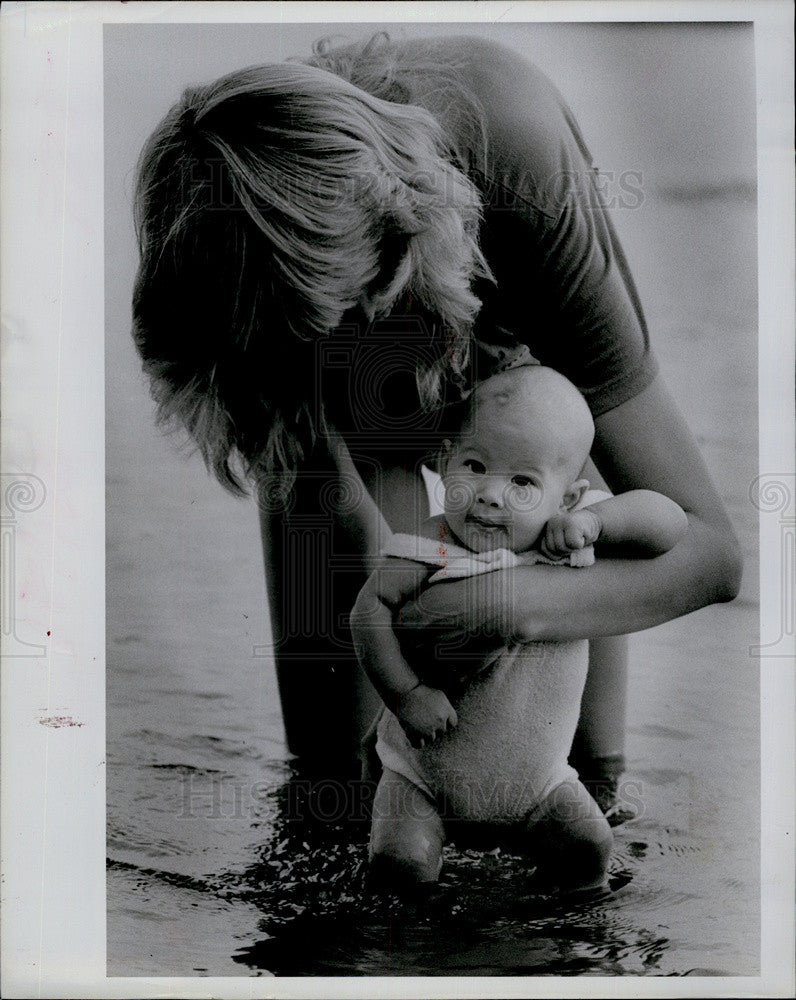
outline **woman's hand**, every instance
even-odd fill
[[[503,641],[564,640],[623,634],[648,628],[716,602],[731,600],[739,590],[742,563],[733,531],[692,435],[659,379],[635,398],[597,418],[594,457],[603,476],[615,492],[644,488],[666,494],[686,512],[688,532],[670,551],[653,559],[600,559],[594,566],[574,572],[542,565],[507,570],[430,587],[402,609],[399,619],[402,628],[434,629],[439,642],[496,631]]]

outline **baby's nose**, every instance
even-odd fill
[[[503,491],[499,483],[494,483],[484,482],[476,492],[476,502],[491,508],[501,509],[504,505]]]

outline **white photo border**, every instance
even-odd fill
[[[758,96],[760,475],[794,484],[793,361],[794,331],[793,62],[792,5],[786,2],[535,2],[521,3],[5,3],[0,20],[2,71],[2,279],[4,387],[3,471],[29,479],[34,503],[38,480],[46,491],[37,518],[21,519],[15,538],[17,572],[30,581],[25,606],[17,611],[26,636],[46,650],[40,657],[5,656],[2,662],[3,985],[6,997],[392,997],[661,996],[793,996],[794,679],[792,635],[761,665],[762,853],[762,944],[760,977],[663,979],[629,977],[517,978],[384,978],[106,977],[105,746],[103,235],[103,23],[318,21],[742,21],[754,21]],[[783,585],[780,522],[764,513],[760,517],[761,636],[778,634]],[[39,724],[44,711],[73,721],[55,731]]]

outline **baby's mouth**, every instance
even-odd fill
[[[470,523],[484,530],[490,531],[505,530],[506,526],[503,521],[495,521],[483,518],[473,515],[468,515],[467,520]]]

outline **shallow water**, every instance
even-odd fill
[[[447,847],[441,884],[421,899],[401,900],[372,893],[363,878],[364,831],[333,823],[303,825],[291,820],[302,803],[300,779],[292,772],[284,747],[272,664],[265,651],[268,638],[256,519],[252,504],[231,500],[208,481],[197,461],[181,462],[151,428],[149,406],[126,343],[109,344],[109,362],[125,389],[108,401],[108,970],[111,975],[284,975],[755,974],[759,957],[759,724],[758,663],[748,649],[758,641],[756,590],[756,512],[747,497],[756,466],[755,203],[740,197],[659,202],[623,223],[622,234],[640,287],[662,366],[700,442],[739,532],[748,564],[742,594],[734,604],[706,609],[633,638],[625,796],[639,807],[638,818],[618,829],[608,889],[584,900],[555,899],[532,892],[527,863],[518,856]],[[327,788],[315,811],[335,817],[335,790]],[[649,254],[650,232],[662,249]],[[688,244],[687,265],[675,251]]]
[[[690,774],[676,767],[632,768],[623,795],[642,808],[639,818],[617,830],[608,888],[581,899],[555,898],[533,890],[527,861],[514,853],[447,846],[441,884],[411,900],[388,897],[370,890],[364,877],[364,830],[337,823],[305,823],[289,818],[312,814],[301,794],[306,785],[285,766],[262,760],[256,787],[230,770],[143,766],[138,802],[157,829],[149,831],[149,844],[112,828],[109,871],[111,972],[133,974],[167,968],[174,974],[378,975],[685,974],[707,969],[713,974],[749,974],[756,966],[755,936],[754,831],[746,843],[737,841],[723,823],[734,811],[714,793],[712,802]],[[657,760],[672,761],[690,740],[681,733],[656,731],[645,736],[657,746]],[[332,786],[320,790],[315,814],[333,818],[341,800]],[[218,751],[230,762],[239,750],[219,745]],[[142,942],[158,950],[142,955]]]

